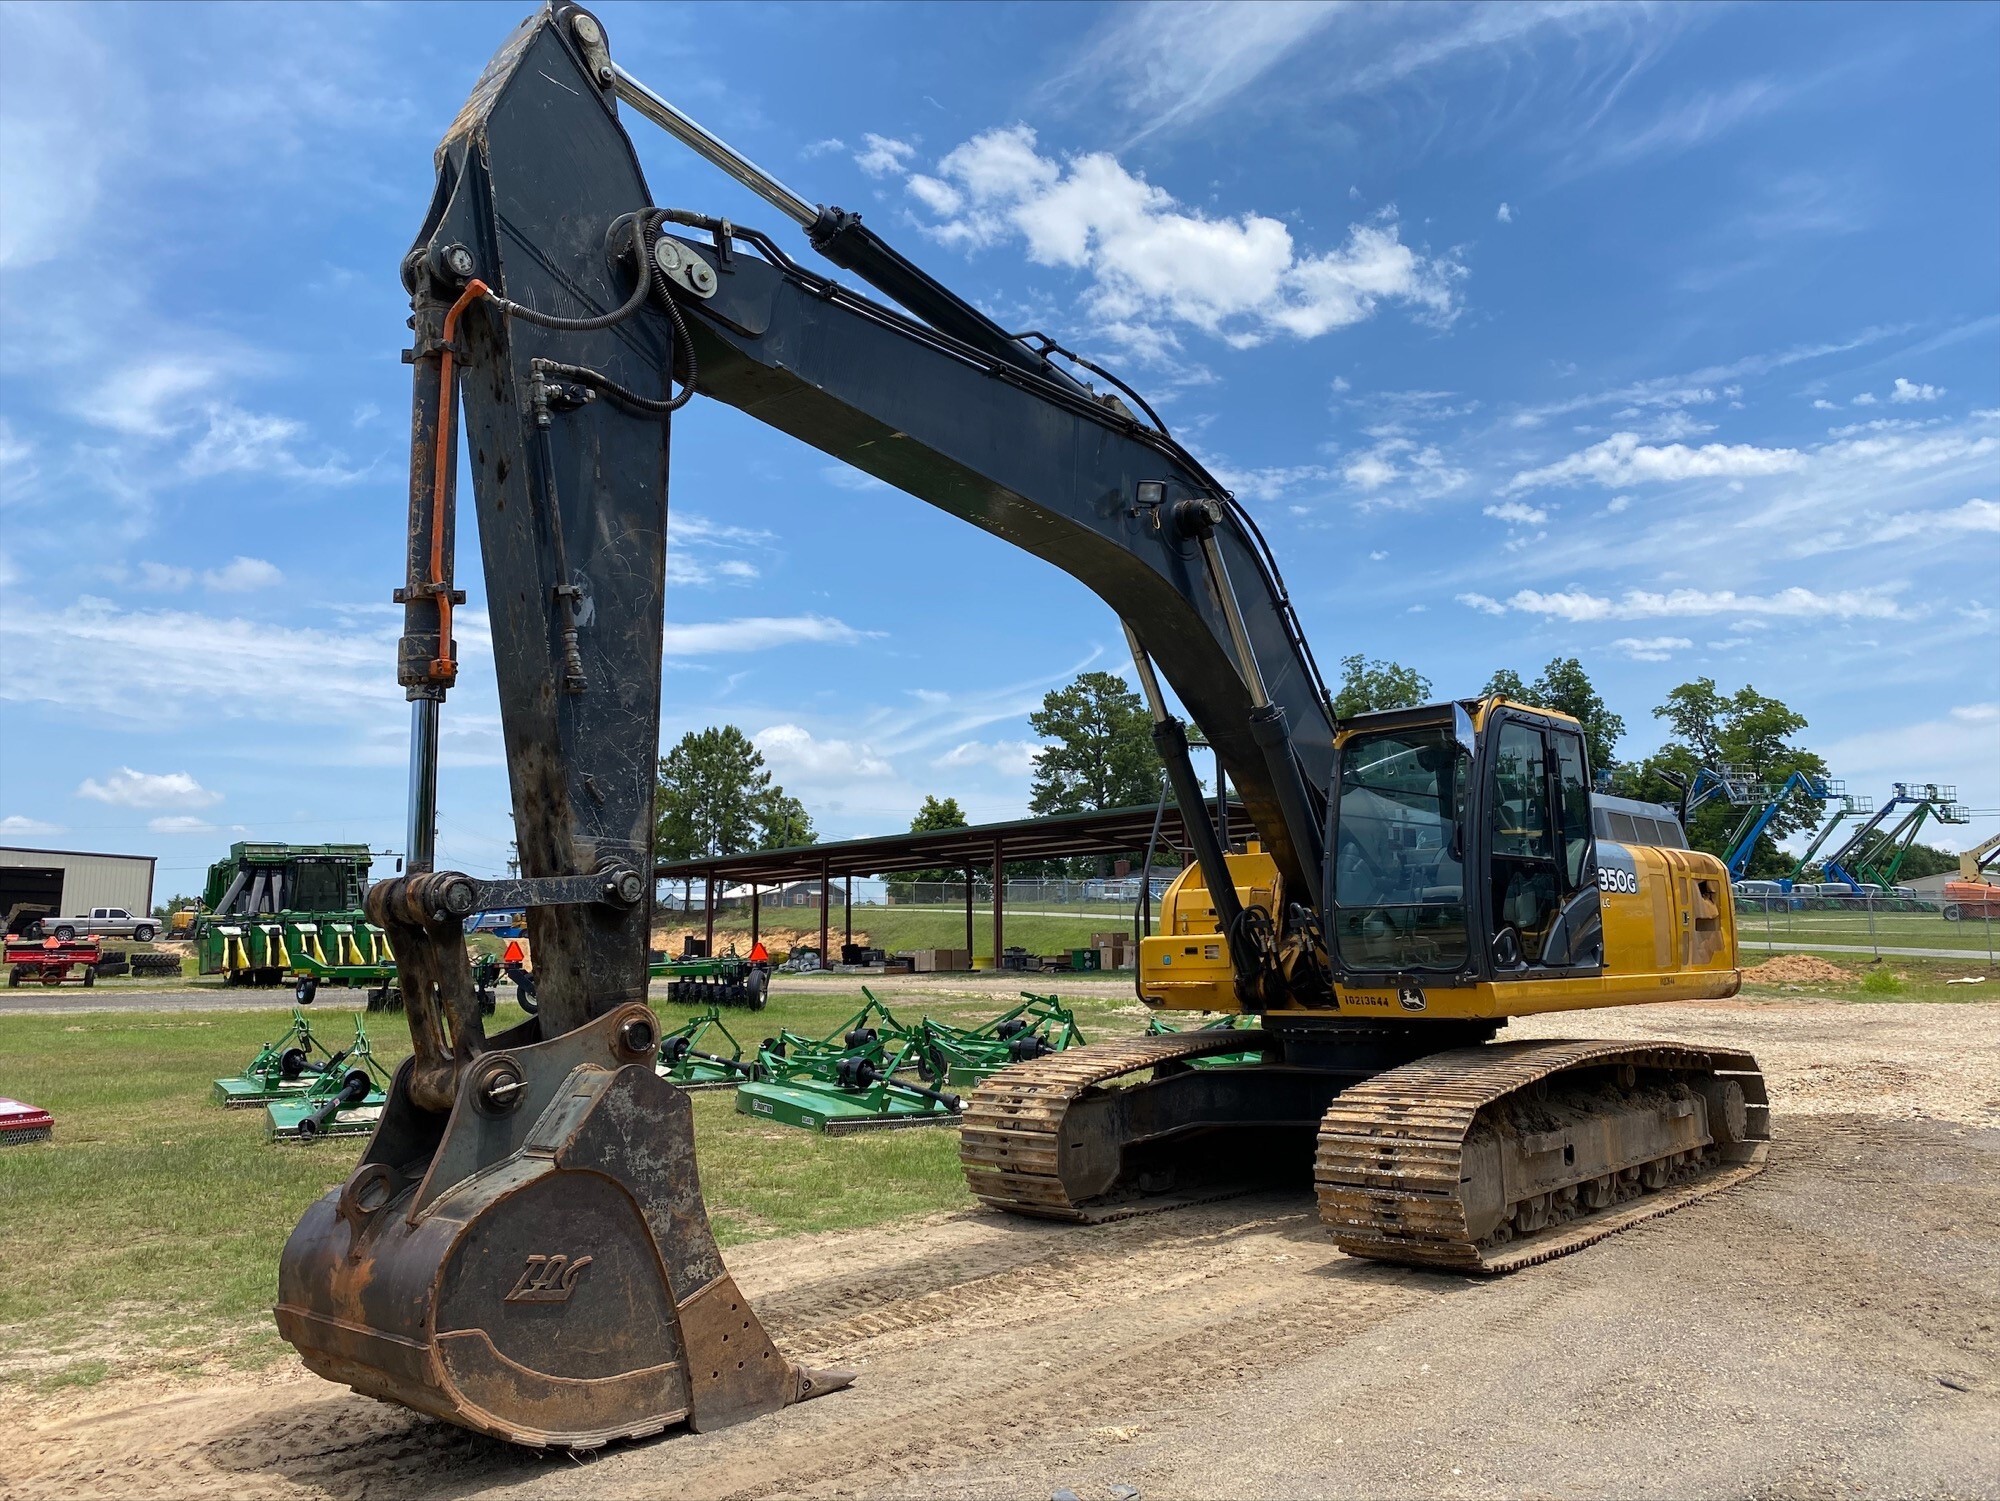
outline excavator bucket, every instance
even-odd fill
[[[658,1025],[645,1005],[631,1003],[566,1036],[536,1042],[534,1022],[500,1037],[460,1079],[458,1100],[441,1130],[409,1101],[409,1064],[399,1074],[381,1125],[356,1173],[311,1208],[290,1237],[282,1263],[277,1325],[317,1374],[515,1444],[584,1449],[685,1424],[700,1430],[727,1425],[848,1384],[849,1373],[802,1370],[778,1352],[721,1261],[699,1189],[689,1099],[654,1072]]]

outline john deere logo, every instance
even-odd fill
[[[1422,989],[1414,984],[1399,988],[1398,1001],[1403,1009],[1414,1012],[1425,1010],[1426,1000]]]
[[[552,1256],[530,1255],[519,1279],[503,1301],[509,1303],[563,1303],[571,1298],[578,1278],[595,1259],[587,1255],[572,1259],[565,1255],[558,1254]]]

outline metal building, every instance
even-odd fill
[[[0,847],[0,918],[20,903],[50,907],[55,915],[79,915],[98,907],[120,907],[135,914],[152,912],[156,857],[88,852]]]

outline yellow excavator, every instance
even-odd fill
[[[1359,1257],[1493,1273],[1561,1254],[1756,1172],[1768,1147],[1769,1109],[1755,1061],[1735,1050],[1668,1041],[1496,1041],[1514,1015],[1733,995],[1739,983],[1729,884],[1721,862],[1674,844],[1615,839],[1573,719],[1496,697],[1339,718],[1256,522],[1130,386],[1041,333],[1011,334],[896,252],[852,213],[807,203],[621,67],[596,16],[563,2],[529,17],[493,58],[435,155],[436,193],[402,269],[412,306],[413,443],[399,679],[412,705],[408,868],[366,898],[397,952],[413,1044],[356,1171],[303,1216],[282,1258],[277,1324],[316,1372],[515,1443],[583,1448],[684,1423],[708,1429],[842,1387],[852,1373],[803,1369],[781,1356],[727,1271],[706,1221],[687,1099],[653,1069],[661,1028],[646,1003],[671,422],[697,396],[728,405],[1060,567],[1108,602],[1122,622],[1194,856],[1141,952],[1141,994],[1162,1012],[1228,1012],[1240,1022],[1078,1048],[1004,1069],[969,1098],[960,1130],[971,1191],[1003,1211],[1088,1223],[1267,1182],[1314,1185],[1331,1237]],[[439,708],[456,679],[454,550],[461,420],[473,489],[522,875],[498,882],[433,868]],[[878,299],[798,264],[772,236],[696,209],[655,205],[624,126],[626,111],[660,127],[760,195]],[[539,1014],[488,1038],[467,963],[462,919],[487,908],[523,908],[537,959]],[[1233,848],[1208,818],[1179,707],[1201,728],[1241,795],[1256,837]]]

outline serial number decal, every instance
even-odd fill
[[[1341,996],[1342,1005],[1391,1009],[1395,1003],[1388,995],[1377,993],[1342,991]]]
[[[1638,878],[1634,872],[1601,865],[1598,870],[1598,883],[1602,893],[1637,894],[1639,890]]]

